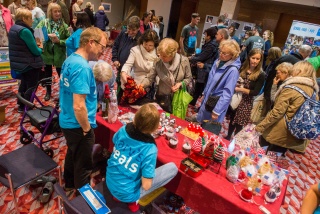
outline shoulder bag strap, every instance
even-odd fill
[[[231,67],[235,67],[238,68],[236,66],[232,65],[230,66],[228,66],[217,82],[213,88],[212,87],[212,91],[214,91],[220,83],[222,79],[227,72]]]
[[[306,94],[303,90],[296,86],[291,85],[287,85],[283,88],[290,88],[295,90],[302,94],[306,99],[310,99],[310,96]]]
[[[176,84],[177,78],[180,71],[180,68],[182,60],[182,56],[183,55],[179,54],[180,56],[180,60],[179,64],[176,69],[176,76],[174,82],[174,86]],[[169,69],[168,72],[170,72]]]

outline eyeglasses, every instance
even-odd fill
[[[104,50],[107,48],[107,47],[103,45],[99,42],[96,40],[92,40],[101,46],[103,51]]]
[[[219,49],[219,54],[223,55],[224,56],[230,55],[230,53],[223,52],[220,50]]]

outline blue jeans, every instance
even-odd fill
[[[140,198],[161,187],[165,185],[175,177],[178,171],[178,169],[174,163],[172,162],[171,162],[156,168],[155,172],[155,176],[152,181],[152,185],[150,189],[146,191],[141,186],[140,193]]]

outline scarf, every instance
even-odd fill
[[[174,78],[173,74],[177,68],[179,65],[180,67],[180,61],[181,55],[179,54],[175,54],[175,56],[173,60],[172,59],[172,63],[170,66],[170,63],[164,63],[165,66],[169,72],[168,73],[169,77],[171,81],[173,87],[175,84],[175,76]],[[179,72],[179,71],[180,70],[176,71]]]
[[[16,23],[14,24],[19,25],[28,29],[31,31],[32,35],[34,35],[34,30],[21,20],[18,20],[14,22]]]
[[[49,23],[51,27],[51,33],[53,33],[60,39],[59,29],[62,24],[62,22],[60,18],[57,22],[53,21],[54,20],[49,20]]]
[[[143,57],[145,60],[155,62],[158,58],[156,54],[156,50],[155,49],[150,52],[146,51],[146,49],[142,46],[144,45],[140,45],[140,47],[141,53]]]

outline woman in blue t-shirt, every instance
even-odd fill
[[[79,48],[80,42],[80,36],[83,31],[84,30],[89,27],[91,27],[91,24],[90,19],[87,13],[85,12],[76,12],[74,15],[76,19],[76,21],[74,29],[74,33],[66,40],[67,56],[67,57],[69,56]]]
[[[114,145],[113,152],[108,162],[106,177],[106,183],[115,200],[127,203],[129,208],[133,213],[139,210],[139,205],[137,202],[140,198],[158,188],[167,184],[177,174],[178,170],[174,163],[168,163],[156,169],[157,152],[158,152],[155,141],[151,134],[158,128],[160,119],[159,113],[156,107],[152,104],[144,104],[135,115],[133,123],[130,123],[123,127],[114,135],[113,140]]]

